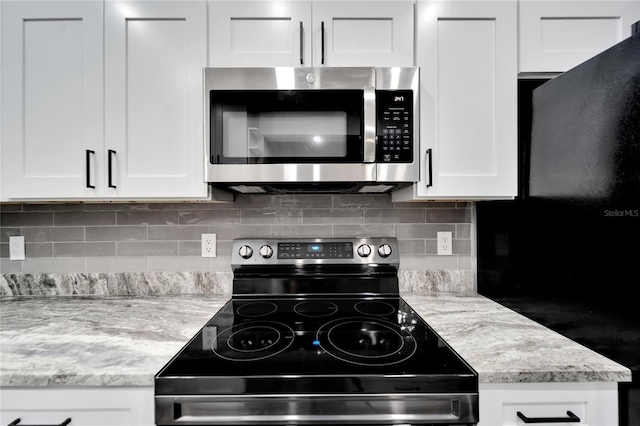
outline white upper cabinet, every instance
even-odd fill
[[[287,66],[413,66],[413,1],[375,1],[371,2],[355,1],[315,1],[266,2],[260,1],[209,1],[209,65],[213,67],[238,67],[249,66],[264,67]]]
[[[103,144],[103,52],[102,43],[103,15],[101,2],[59,2],[3,1],[0,5],[2,9],[2,33],[1,142],[2,180],[0,196],[3,200],[37,198],[76,198],[100,196],[103,192],[102,148]]]
[[[414,65],[413,41],[414,37],[413,18],[413,3],[405,1],[381,2],[368,2],[322,1],[313,3],[313,58],[315,66],[368,66],[409,67]]]
[[[311,66],[311,2],[218,1],[209,3],[209,65],[213,67],[238,67],[255,66],[272,67],[295,66]]]
[[[519,72],[563,72],[572,68],[623,40],[631,34],[631,25],[640,19],[640,4],[639,0],[625,1],[535,1],[520,1],[519,20],[519,44]]]
[[[420,112],[420,182],[392,193],[393,201],[452,199],[490,199],[513,198],[517,193],[517,3],[498,1],[467,2],[463,1],[441,2],[419,1],[417,5],[417,65],[421,67]]]
[[[202,83],[202,68],[206,66],[207,40],[206,1],[43,1],[2,1],[2,200],[194,199],[207,197],[207,186],[204,182]]]
[[[132,198],[174,198],[205,197],[207,188],[204,182],[202,83],[202,68],[206,66],[206,42],[207,36],[206,1],[106,1],[105,6],[105,157],[107,171],[106,196]]]

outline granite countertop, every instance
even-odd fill
[[[155,374],[182,348],[228,299],[227,295],[208,295],[4,297],[0,299],[0,386],[152,386]],[[444,293],[440,294],[403,294],[406,301],[479,373],[479,383],[631,381],[630,370],[482,296]]]

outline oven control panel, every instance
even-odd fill
[[[379,89],[376,93],[377,129],[376,134],[377,144],[376,161],[380,163],[409,163],[413,161],[413,92],[409,90],[397,90],[389,91]]]
[[[336,264],[362,264],[371,263],[394,264],[399,263],[399,252],[396,238],[351,238],[339,239],[335,238],[317,239],[289,239],[285,240],[271,239],[235,239],[232,248],[232,265],[238,265],[301,264],[331,263]]]
[[[348,259],[353,257],[353,247],[352,242],[282,242],[278,244],[278,259],[301,259],[305,258],[310,259]]]

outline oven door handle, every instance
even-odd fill
[[[364,124],[364,151],[363,149],[364,158],[363,163],[371,163],[375,162],[376,152],[376,114],[375,110],[376,106],[376,99],[375,88],[371,86],[364,86],[364,119],[363,117]]]

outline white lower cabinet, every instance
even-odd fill
[[[490,199],[513,198],[517,191],[517,2],[491,1],[474,2],[462,1],[444,2],[418,1],[417,7],[416,65],[421,67],[420,88],[420,182],[392,193],[393,201],[456,199]]]
[[[0,424],[7,425],[20,418],[20,425],[58,425],[70,418],[69,426],[147,426],[154,425],[154,387],[97,387],[93,388],[79,387],[69,388],[34,387],[12,388],[0,388]]]
[[[544,419],[547,424],[561,425],[618,426],[618,384],[614,382],[584,382],[580,383],[481,383],[479,387],[480,413],[480,421],[479,426],[513,426],[526,424],[518,414],[530,419],[538,419],[538,424]],[[562,420],[569,419],[572,415],[580,419],[572,422]]]

